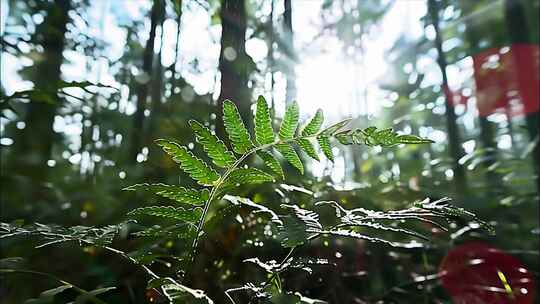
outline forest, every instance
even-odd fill
[[[531,304],[540,302],[540,122],[540,0],[8,0],[0,0],[0,304],[23,303],[191,303],[358,304],[379,303]]]

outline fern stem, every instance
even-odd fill
[[[202,232],[206,217],[208,213],[211,203],[214,199],[217,192],[231,172],[238,167],[241,163],[243,161],[250,155],[259,150],[263,147],[260,146],[242,155],[232,166],[228,168],[224,175],[220,177],[211,191],[208,199],[204,207],[203,212],[200,219],[198,224],[197,229],[194,240],[192,246],[191,260],[193,263],[196,252],[201,232]]]
[[[295,141],[301,139],[313,138],[319,135],[326,130],[323,130],[313,135],[305,136],[297,136],[293,138],[284,140],[280,139],[272,143],[264,145],[259,146],[245,153],[232,165],[228,168],[224,174],[220,177],[211,191],[208,199],[205,204],[201,217],[197,226],[197,229],[194,240],[192,244],[191,257],[191,262],[195,261],[194,260],[200,237],[200,233],[202,232],[207,215],[210,208],[211,203],[214,199],[219,189],[223,184],[232,171],[239,167],[240,164],[248,157],[258,151],[270,148],[279,144],[283,144]]]

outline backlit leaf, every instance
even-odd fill
[[[268,105],[266,101],[262,95],[257,99],[257,106],[255,120],[255,137],[258,144],[263,145],[270,144],[274,142],[274,133],[273,129],[269,110]]]
[[[223,119],[226,131],[228,135],[232,145],[234,152],[239,154],[243,154],[250,150],[253,147],[248,130],[247,130],[238,110],[235,104],[229,100],[225,100],[223,103]]]
[[[182,146],[175,142],[162,139],[157,139],[156,143],[163,148],[164,151],[171,156],[175,162],[179,163],[181,168],[193,178],[197,182],[202,185],[213,185],[219,178],[219,174],[215,170],[211,168],[203,161],[197,157],[190,151],[186,147]]]
[[[223,141],[222,141],[207,128],[198,122],[194,120],[190,120],[189,123],[195,134],[197,142],[201,144],[204,150],[208,155],[215,165],[220,167],[225,168],[229,167],[235,163],[236,159],[233,153],[228,150]]]

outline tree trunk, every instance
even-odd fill
[[[147,103],[147,99],[149,91],[150,76],[152,72],[156,28],[159,22],[158,18],[160,9],[159,7],[162,5],[161,0],[154,0],[151,11],[151,23],[149,35],[144,51],[143,58],[143,64],[142,71],[146,77],[142,77],[143,82],[138,84],[137,93],[137,107],[133,119],[133,125],[131,137],[131,147],[129,153],[129,162],[135,162],[138,154],[141,149],[141,145],[144,141],[144,120]]]
[[[58,83],[61,79],[61,67],[63,60],[63,52],[65,45],[65,35],[69,18],[68,14],[71,9],[71,4],[70,0],[55,0],[50,6],[44,21],[40,26],[42,33],[36,38],[40,43],[43,48],[43,59],[35,64],[36,75],[34,81],[35,89],[46,91],[52,93],[57,91],[58,87]],[[55,104],[46,103],[40,100],[32,99],[28,105],[27,112],[25,119],[26,127],[22,136],[20,146],[21,152],[24,156],[31,166],[36,166],[42,169],[32,170],[38,175],[40,180],[45,177],[45,173],[47,168],[46,163],[51,156],[53,144],[56,140],[53,128],[54,119],[61,101],[58,97],[54,98]]]
[[[221,86],[220,95],[218,99],[218,117],[216,131],[220,135],[224,134],[224,129],[221,117],[222,113],[223,102],[226,98],[232,100],[237,106],[244,121],[248,126],[251,122],[250,99],[250,93],[248,89],[248,82],[250,66],[251,63],[245,51],[246,19],[245,0],[221,0],[221,5],[220,16],[222,24],[221,47],[219,62],[219,70],[221,74]]]
[[[161,30],[161,35],[159,50],[158,54],[155,61],[155,66],[153,70],[153,76],[151,82],[152,86],[151,93],[151,99],[152,107],[150,115],[150,121],[149,125],[148,132],[149,137],[147,139],[152,142],[158,134],[156,132],[158,122],[161,111],[162,100],[163,90],[163,79],[164,75],[163,66],[161,62],[162,58],[162,54],[164,35],[164,30],[163,26],[165,18],[161,18],[161,22],[160,26]]]
[[[509,38],[512,44],[524,44],[531,43],[530,31],[526,22],[526,18],[523,5],[519,0],[505,0],[505,4],[504,9]],[[523,88],[529,85],[535,86],[538,91],[538,79],[529,79],[535,75],[535,73],[533,64],[535,61],[531,52],[524,52],[518,55],[513,51],[514,60],[516,69],[522,69],[522,71],[517,73],[518,77],[518,86],[520,89],[520,94],[523,102],[535,103],[539,103],[538,97],[539,95],[537,90],[535,96],[525,96]],[[526,126],[531,142],[539,139],[539,129],[540,125],[539,112],[533,112],[531,113],[526,113]],[[532,153],[534,170],[536,177],[537,190],[540,192],[540,185],[539,181],[540,171],[540,144],[537,143]],[[523,69],[533,69],[528,71],[523,71]]]
[[[437,62],[441,71],[443,80],[442,87],[445,94],[446,102],[446,110],[445,112],[448,136],[449,140],[449,150],[453,165],[454,179],[456,191],[457,194],[464,194],[466,191],[466,175],[463,166],[459,164],[459,160],[463,155],[463,151],[461,147],[461,142],[458,127],[456,121],[456,115],[454,109],[448,84],[446,69],[447,64],[445,55],[442,49],[442,39],[439,28],[439,12],[436,0],[428,0],[428,10],[436,34],[435,39],[435,45],[437,50],[438,56]]]
[[[291,0],[284,0],[284,31],[285,35],[284,40],[286,47],[286,54],[290,61],[287,66],[286,77],[286,99],[285,99],[287,103],[294,101],[296,98],[296,84],[295,80],[296,76],[295,71],[295,66],[294,64],[296,60],[294,44],[292,22],[292,6]]]

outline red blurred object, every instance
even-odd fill
[[[492,48],[482,52],[473,56],[474,75],[476,86],[477,105],[480,116],[484,117],[498,111],[505,112],[510,116],[521,115],[539,111],[540,107],[540,71],[540,46],[531,44],[511,44],[513,45],[500,48]]]
[[[521,304],[533,304],[535,294],[535,285],[532,274],[514,257],[500,250],[480,242],[469,242],[452,249],[443,260],[439,269],[440,279],[445,290],[449,293],[456,304],[504,304],[508,303]]]

